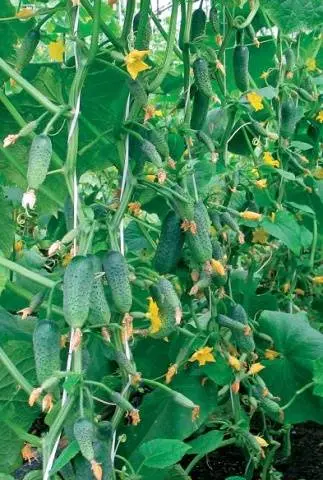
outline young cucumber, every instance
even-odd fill
[[[74,424],[73,430],[75,439],[79,445],[82,454],[85,459],[91,462],[95,459],[95,455],[93,445],[95,438],[95,427],[93,423],[88,419],[84,417],[80,417]]]
[[[157,168],[162,168],[163,164],[162,159],[155,146],[153,143],[147,140],[143,140],[142,144],[141,145],[141,149],[144,154],[147,158],[147,160],[154,164]]]
[[[129,275],[128,268],[125,258],[117,251],[111,251],[105,255],[103,259],[103,267],[108,281],[108,285],[110,289],[113,302],[116,309],[119,313],[127,313],[130,311],[132,303],[132,295],[131,288],[128,276]]]
[[[155,300],[159,309],[159,315],[161,323],[161,327],[159,331],[150,334],[153,338],[163,338],[167,336],[175,330],[176,325],[180,323],[182,310],[180,301],[172,284],[166,278],[161,278],[156,284],[151,287],[152,298]]]
[[[193,64],[193,69],[195,81],[197,86],[198,90],[208,97],[212,97],[213,95],[212,87],[208,67],[208,62],[204,58],[200,57],[195,60]]]
[[[29,153],[28,169],[27,174],[27,179],[29,188],[34,189],[38,189],[45,179],[48,171],[52,154],[52,144],[50,138],[45,134],[40,134],[33,139]]]
[[[149,17],[147,21],[143,32],[141,38],[139,37],[138,32],[139,25],[140,21],[140,12],[138,12],[135,16],[133,20],[133,30],[135,34],[135,49],[140,50],[149,50],[149,46],[151,39],[152,31],[150,22]]]
[[[155,253],[154,264],[156,271],[161,274],[169,273],[175,269],[180,258],[184,241],[184,234],[181,228],[181,219],[174,211],[170,211],[163,222],[159,242]]]
[[[214,6],[212,6],[209,13],[209,21],[212,27],[215,34],[219,34],[220,30],[220,25],[219,14],[218,9]]]
[[[33,29],[28,31],[23,39],[21,46],[17,53],[16,63],[16,67],[15,67],[18,72],[21,72],[31,61],[40,39],[40,33],[38,29]]]
[[[297,108],[295,102],[290,98],[289,98],[282,101],[281,105],[280,116],[281,117],[280,122],[280,135],[284,138],[288,139],[292,137],[295,131],[296,125],[296,116]]]
[[[155,147],[160,156],[166,159],[168,159],[169,155],[169,148],[164,134],[160,129],[156,129],[154,128],[149,131],[149,139],[150,141]]]
[[[206,95],[199,90],[197,90],[194,95],[193,103],[191,120],[190,127],[195,130],[201,130],[205,123],[208,111],[210,100],[209,96]]]
[[[40,320],[35,327],[33,334],[33,347],[36,371],[37,379],[40,385],[46,380],[54,374],[54,372],[60,371],[60,335],[58,327],[53,321],[47,320]]]
[[[233,332],[233,339],[237,346],[240,351],[246,353],[250,353],[254,351],[255,347],[254,339],[252,333],[249,335],[244,334],[246,333]],[[236,304],[233,308],[231,314],[231,318],[235,321],[240,323],[246,326],[248,325],[248,317],[246,312],[244,308],[240,304]]]
[[[201,37],[205,34],[206,22],[207,17],[204,11],[200,6],[199,8],[194,11],[192,15],[191,28],[191,41]]]
[[[234,50],[233,57],[233,66],[235,82],[238,89],[243,92],[247,91],[249,87],[249,73],[248,69],[249,65],[249,51],[247,46],[241,45],[237,45]]]
[[[141,82],[138,80],[129,79],[129,83],[128,84],[131,95],[140,107],[144,107],[147,105],[148,101],[148,97],[146,92]]]
[[[189,249],[190,248],[193,259],[199,264],[203,264],[207,261],[212,259],[212,245],[209,231],[210,231],[211,222],[206,208],[202,201],[200,201],[195,204],[194,211],[194,219],[196,226],[196,233],[192,233],[191,231],[186,231],[186,238]]]
[[[90,306],[90,300],[94,278],[92,257],[78,256],[73,258],[69,265],[67,266],[64,277],[63,290],[63,306],[65,318],[69,325],[74,328],[82,328],[88,317]]]
[[[93,325],[106,325],[110,323],[111,314],[109,306],[105,295],[104,288],[102,282],[102,278],[96,278],[94,275],[94,279],[91,292],[90,299],[90,307],[88,321]],[[102,269],[102,265],[99,258],[95,256],[92,257],[93,268],[94,274],[100,273]]]

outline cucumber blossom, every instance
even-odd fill
[[[155,147],[160,156],[166,158],[164,159],[168,159],[169,155],[169,149],[167,141],[163,132],[159,129],[151,129],[149,132],[149,139],[150,141]]]
[[[60,371],[60,333],[58,327],[53,321],[47,320],[40,320],[35,327],[33,334],[33,347],[36,371],[37,379],[40,385],[46,380],[54,374],[54,372]]]
[[[186,239],[188,246],[191,251],[192,256],[195,261],[200,264],[204,264],[206,261],[211,260],[212,256],[212,245],[209,231],[210,229],[211,222],[206,208],[202,201],[200,201],[195,204],[194,211],[194,219],[196,226],[196,232],[195,234],[190,231],[186,231]]]
[[[238,89],[243,92],[247,91],[249,87],[249,51],[247,46],[241,45],[237,45],[234,50],[233,57],[233,66],[235,82]]]
[[[89,322],[94,325],[106,325],[110,323],[111,314],[109,306],[105,295],[104,288],[102,282],[102,278],[94,277],[90,298]],[[92,258],[93,268],[94,274],[101,272],[102,267],[101,262],[98,257],[93,256]]]
[[[156,271],[161,274],[169,273],[175,269],[180,258],[184,241],[184,234],[181,228],[181,219],[174,211],[170,211],[164,220],[162,226],[158,245],[155,253],[154,264]]]
[[[210,100],[209,96],[206,95],[199,90],[197,90],[194,95],[193,103],[191,120],[190,127],[195,130],[201,130],[205,123],[208,111]]]
[[[82,328],[88,317],[90,306],[90,300],[94,278],[93,265],[91,258],[83,256],[78,256],[73,258],[67,267],[65,272],[63,286],[63,308],[66,321],[72,328]]]
[[[141,147],[142,152],[144,153],[148,160],[149,161],[154,164],[157,168],[162,168],[163,164],[162,159],[156,148],[154,144],[147,140],[143,140]]]
[[[128,267],[125,259],[121,253],[117,251],[111,251],[106,253],[103,259],[103,266],[111,293],[112,299],[116,310],[120,313],[127,313],[130,311],[132,303],[132,295],[130,283],[128,278],[129,274]]]
[[[195,60],[193,64],[193,69],[195,81],[197,86],[198,90],[208,97],[212,97],[213,95],[212,87],[208,67],[208,62],[204,58],[200,57]]]
[[[295,131],[296,125],[296,118],[297,108],[295,102],[290,98],[289,98],[282,101],[281,105],[280,116],[280,135],[284,138],[288,139],[292,137]]]
[[[34,189],[38,189],[40,185],[44,182],[48,171],[52,154],[52,144],[50,138],[45,134],[40,134],[33,139],[29,153],[28,167],[27,174],[27,179],[29,188]]]
[[[200,7],[194,11],[192,15],[191,28],[191,41],[195,40],[197,38],[201,37],[205,34],[206,22],[207,18],[205,13],[203,9]]]
[[[151,287],[151,291],[152,297],[157,304],[159,311],[158,313],[161,324],[159,330],[151,333],[150,335],[155,338],[163,338],[173,332],[181,320],[182,312],[181,304],[177,294],[171,282],[164,278],[161,278],[158,282]]]
[[[31,61],[40,39],[40,33],[38,29],[33,29],[28,31],[23,39],[22,43],[17,53],[16,63],[16,67],[15,67],[18,72],[21,72]]]
[[[90,462],[92,462],[95,458],[93,443],[95,439],[95,427],[93,423],[88,418],[82,417],[77,420],[74,424],[73,430],[74,436],[80,448],[80,450],[84,458]]]

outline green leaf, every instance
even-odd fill
[[[182,459],[185,454],[190,448],[190,446],[179,440],[158,438],[153,440],[146,442],[141,445],[139,449],[139,453],[145,457],[144,464],[149,467],[158,468],[162,469],[170,466],[176,463]]]
[[[313,145],[304,142],[298,141],[292,141],[291,143],[291,147],[293,147],[297,149],[298,150],[302,151],[306,151],[313,148]]]
[[[277,238],[289,248],[294,254],[299,255],[302,244],[301,239],[301,232],[300,227],[292,214],[286,211],[278,211],[276,215],[274,222],[267,218],[263,220],[261,225],[268,233]]]
[[[55,461],[51,470],[50,474],[52,475],[58,472],[71,460],[75,457],[80,450],[77,440],[73,440],[63,451]]]
[[[315,384],[313,392],[316,395],[323,397],[323,358],[321,358],[314,361],[314,375],[313,380]]]
[[[9,256],[12,250],[13,243],[14,239],[14,234],[15,228],[12,219],[12,212],[10,207],[8,203],[5,199],[3,195],[2,191],[0,191],[0,209],[1,213],[0,220],[0,251],[7,257]]]
[[[308,28],[308,29],[312,29],[316,26],[322,23],[323,11],[323,6],[321,0],[308,0],[305,2],[302,0],[287,0],[283,1],[279,0],[262,0],[261,6],[266,12],[274,23],[285,33],[297,31]]]
[[[201,435],[197,438],[189,442],[189,444],[192,448],[189,453],[201,455],[205,455],[217,449],[223,440],[224,432],[219,431],[215,430],[212,430],[203,435]]]
[[[21,329],[16,318],[5,310],[4,308],[0,306],[0,345],[4,344],[10,340],[26,340],[31,339],[31,335]]]
[[[281,312],[264,311],[259,318],[260,330],[273,338],[274,342],[274,349],[281,355],[274,360],[261,360],[266,367],[261,373],[270,391],[276,396],[281,398],[280,404],[283,405],[291,399],[296,391],[312,381],[313,375],[313,361],[322,357],[323,345],[323,335],[309,325],[306,313],[289,314]],[[310,420],[323,423],[323,400],[316,397],[308,390],[299,396],[285,412],[285,423],[292,423],[304,422]]]
[[[216,362],[208,364],[202,367],[197,367],[194,372],[198,375],[204,374],[211,380],[218,385],[222,386],[228,383],[230,383],[233,377],[233,373],[232,370],[222,356],[216,356]]]

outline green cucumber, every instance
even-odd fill
[[[273,400],[267,397],[262,397],[260,401],[260,406],[264,411],[265,413],[270,414],[274,416],[280,416],[282,412],[281,408],[279,404]]]
[[[212,258],[216,260],[220,260],[220,261],[224,258],[224,254],[225,255],[222,247],[219,241],[215,239],[212,239]]]
[[[221,222],[221,218],[219,213],[217,211],[213,210],[211,210],[209,215],[211,220],[211,222],[217,233],[218,233],[222,230],[223,226]]]
[[[162,159],[156,148],[154,144],[147,140],[143,140],[141,144],[141,149],[144,154],[147,158],[147,160],[154,164],[157,168],[162,168],[163,166]]]
[[[147,105],[148,101],[148,96],[142,84],[139,80],[129,79],[128,83],[131,96],[133,97],[136,102],[140,107],[144,107]]]
[[[82,328],[88,317],[90,306],[90,300],[94,278],[93,265],[91,258],[83,256],[75,256],[67,267],[65,272],[63,286],[63,308],[66,321],[72,328]]]
[[[107,279],[113,302],[116,309],[119,313],[127,313],[130,311],[132,303],[132,293],[130,284],[128,267],[125,259],[121,253],[117,251],[111,251],[106,253],[103,259],[103,266]]]
[[[34,189],[38,189],[39,187],[44,181],[47,175],[51,159],[52,153],[52,144],[50,138],[45,134],[40,134],[33,139],[29,153],[28,167],[27,174],[27,179],[29,188]]]
[[[193,41],[205,35],[206,22],[207,18],[205,13],[203,9],[200,7],[194,11],[192,15],[190,40]]]
[[[193,66],[194,77],[198,90],[208,97],[213,97],[213,92],[209,72],[208,62],[201,56],[194,61]]]
[[[249,51],[247,46],[241,45],[237,45],[234,50],[233,57],[233,67],[235,82],[238,89],[243,92],[247,91],[249,87],[249,70],[248,72],[249,64]]]
[[[160,156],[166,159],[170,158],[169,157],[169,149],[167,141],[164,134],[160,129],[154,129],[156,128],[149,130],[149,139],[150,141],[155,147]]]
[[[111,314],[108,302],[107,302],[102,282],[102,278],[96,278],[94,275],[94,279],[91,292],[90,299],[90,307],[88,321],[93,325],[106,325],[110,323]],[[98,273],[102,271],[102,265],[100,259],[94,256],[90,258],[92,258],[93,268],[94,274]]]
[[[296,126],[297,112],[297,108],[295,102],[290,98],[289,98],[282,101],[281,105],[280,114],[280,135],[284,138],[288,139],[292,137],[295,131]]]
[[[299,87],[298,89],[297,87],[297,92],[300,98],[305,101],[310,102],[314,102],[315,100],[314,98],[309,92],[304,89]]]
[[[23,39],[22,43],[17,53],[16,63],[15,68],[19,73],[30,63],[40,40],[40,34],[39,29],[30,29],[26,34]]]
[[[220,326],[225,327],[233,331],[244,334],[245,328],[245,326],[241,323],[235,320],[234,320],[227,316],[219,313],[217,318]]]
[[[212,139],[204,132],[200,130],[197,132],[197,136],[200,141],[205,145],[211,154],[214,154],[216,149],[215,150],[215,145]]]
[[[232,309],[231,314],[232,319],[245,325],[248,325],[248,316],[244,308],[239,304],[235,304]]]
[[[86,460],[91,463],[95,459],[95,455],[93,445],[95,438],[95,427],[92,421],[84,417],[80,417],[74,424],[73,430],[74,436],[80,448],[81,453]]]
[[[60,333],[58,327],[53,321],[47,320],[39,320],[35,328],[33,334],[33,347],[36,371],[37,379],[40,385],[49,378],[56,372],[60,371]]]
[[[192,198],[188,196],[184,189],[177,184],[174,186],[174,190],[182,196],[188,201],[186,202],[182,201],[176,197],[173,198],[174,207],[176,212],[180,217],[182,220],[186,220],[193,221],[194,219],[194,202]]]
[[[181,219],[174,211],[170,211],[165,218],[162,225],[160,236],[154,259],[154,265],[157,272],[161,274],[169,273],[175,269],[180,258],[184,241],[184,234],[181,228]]]
[[[284,53],[286,64],[286,69],[287,73],[292,72],[293,68],[294,70],[296,60],[295,55],[295,54],[292,48],[287,48]]]
[[[139,38],[138,31],[140,19],[140,12],[138,12],[135,16],[133,20],[133,30],[135,34],[135,49],[140,50],[149,50],[149,47],[151,39],[152,32],[151,25],[150,21],[148,16],[148,18],[143,32],[142,38]]]
[[[255,344],[253,334],[249,335],[245,335],[244,333],[233,332],[233,339],[238,349],[242,352],[247,353],[252,353],[255,349]],[[246,326],[248,325],[248,316],[244,308],[240,304],[236,304],[233,308],[231,314],[231,318],[236,321]]]
[[[152,297],[156,302],[159,309],[159,314],[162,325],[161,329],[157,332],[150,335],[156,338],[163,338],[167,336],[175,330],[176,326],[179,322],[181,314],[181,303],[175,290],[171,282],[165,278],[161,278],[158,282],[151,287],[151,291]]]
[[[210,100],[209,96],[206,95],[199,90],[197,90],[194,95],[190,127],[195,130],[201,130],[205,123],[207,116]]]
[[[218,9],[214,6],[213,5],[210,9],[209,16],[209,21],[215,34],[219,34],[220,32],[220,25],[219,14]]]
[[[194,220],[196,224],[196,232],[194,235],[190,230],[185,233],[187,243],[192,255],[193,259],[198,263],[203,264],[207,261],[212,259],[212,245],[210,235],[210,228],[211,224],[209,216],[206,208],[203,202],[200,201],[195,204],[194,211]]]
[[[221,214],[221,223],[228,226],[230,228],[237,233],[240,233],[240,229],[238,224],[236,221],[229,212],[225,212]]]

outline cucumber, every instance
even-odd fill
[[[208,111],[210,100],[209,96],[206,95],[199,90],[197,90],[194,95],[190,127],[195,130],[201,130],[205,123]]]
[[[184,241],[184,234],[181,228],[181,219],[174,211],[170,211],[165,218],[162,225],[160,236],[154,259],[154,265],[157,272],[161,274],[169,273],[175,269],[180,258]]]
[[[280,135],[284,138],[288,139],[292,137],[295,131],[296,125],[296,118],[297,108],[295,102],[290,98],[289,98],[282,101],[281,105],[280,116]]]
[[[245,328],[245,326],[241,323],[235,320],[234,320],[227,316],[222,314],[218,314],[218,317],[217,317],[219,325],[227,328],[231,330],[232,331],[244,334]]]
[[[127,313],[130,311],[132,303],[132,293],[130,283],[128,278],[129,274],[128,267],[125,259],[121,253],[117,251],[111,251],[106,253],[103,259],[103,267],[108,281],[108,285],[110,289],[113,302],[116,309],[119,313]]]
[[[192,15],[191,28],[190,40],[192,41],[205,35],[206,22],[207,18],[205,13],[203,9],[200,7],[194,11]]]
[[[215,146],[213,140],[204,132],[200,130],[197,132],[197,136],[200,141],[205,145],[211,154],[214,154],[215,152]]]
[[[213,210],[211,210],[209,215],[213,226],[216,230],[217,233],[222,230],[223,226],[221,222],[221,218],[219,213],[217,211]]]
[[[238,89],[242,92],[248,91],[249,86],[249,73],[248,69],[249,65],[249,51],[247,46],[241,45],[237,45],[234,50],[233,57],[233,66],[235,82]]]
[[[95,427],[92,421],[84,417],[80,417],[74,424],[73,430],[74,436],[80,448],[81,453],[86,460],[91,463],[95,459],[95,455],[93,445],[95,438]]]
[[[199,57],[194,61],[193,66],[194,77],[198,90],[208,97],[212,97],[213,95],[212,87],[208,67],[208,63],[203,57]]]
[[[34,189],[38,189],[39,187],[44,181],[47,175],[48,170],[52,154],[52,144],[50,138],[45,134],[40,134],[33,139],[29,153],[28,167],[27,174],[27,179],[29,188]]]
[[[129,79],[128,83],[131,96],[133,97],[136,102],[140,107],[144,107],[147,105],[148,101],[148,96],[142,84],[139,80]]]
[[[40,39],[40,33],[38,29],[30,29],[26,34],[23,39],[21,46],[17,53],[16,64],[15,68],[17,72],[21,72],[31,61]]]
[[[286,68],[287,74],[290,74],[294,68],[296,59],[295,58],[295,54],[292,48],[287,48],[284,53],[286,64]]]
[[[167,336],[175,330],[177,324],[179,323],[181,314],[181,304],[173,285],[165,278],[161,278],[158,282],[151,287],[151,293],[153,298],[156,302],[159,309],[159,314],[162,326],[158,332],[151,334],[152,337],[157,338],[163,338]]]
[[[215,34],[221,33],[220,32],[220,25],[219,14],[218,9],[214,6],[213,5],[210,9],[209,16],[209,21]]]
[[[221,214],[221,224],[227,225],[230,228],[235,232],[238,233],[240,233],[240,229],[238,224],[229,212],[225,212]]]
[[[149,139],[150,141],[155,147],[160,156],[166,159],[170,158],[169,157],[169,148],[164,133],[159,129],[151,129],[149,132]]]
[[[245,335],[244,333],[233,332],[233,340],[240,351],[246,353],[252,353],[255,349],[255,345],[254,341],[253,334],[249,335]],[[246,326],[248,325],[248,317],[246,312],[244,308],[240,304],[236,304],[233,308],[231,314],[231,318],[236,321]]]
[[[162,159],[155,146],[151,142],[147,140],[143,140],[142,144],[141,145],[141,149],[144,154],[147,158],[147,160],[154,164],[157,168],[162,168],[163,164]]]
[[[54,374],[54,372],[60,371],[60,333],[58,327],[53,321],[47,320],[39,320],[35,328],[33,334],[33,347],[37,379],[40,386],[46,380]]]
[[[216,239],[212,239],[212,258],[216,259],[214,260],[219,260],[221,261],[224,257],[225,253],[224,255],[223,249],[220,243]]]
[[[140,12],[138,12],[135,16],[133,20],[133,30],[135,34],[135,49],[140,50],[149,50],[149,47],[151,39],[152,32],[151,25],[150,21],[148,16],[148,18],[143,32],[142,38],[139,38],[138,33],[139,24],[140,20]]]
[[[232,309],[231,314],[232,319],[245,325],[248,325],[248,316],[244,308],[240,304],[236,304]]]
[[[300,98],[305,101],[310,102],[311,102],[315,101],[314,97],[307,91],[304,89],[299,87],[298,89],[297,87],[297,92]]]
[[[200,264],[203,264],[207,261],[212,259],[212,245],[209,231],[211,224],[209,216],[206,208],[202,201],[200,201],[195,204],[194,211],[194,220],[196,224],[196,235],[189,231],[185,233],[188,246],[191,251],[192,256],[195,261]]]
[[[260,406],[264,411],[266,413],[275,417],[279,417],[282,413],[283,412],[279,404],[273,400],[267,397],[262,397],[260,401]]]
[[[186,220],[193,221],[194,219],[194,202],[192,198],[188,196],[184,189],[177,184],[174,187],[175,191],[187,199],[187,202],[184,202],[174,197],[173,201],[175,210],[183,221]]]
[[[90,298],[90,307],[88,320],[90,324],[97,325],[108,325],[110,321],[111,315],[110,309],[106,298],[102,282],[102,278],[98,278],[94,277]],[[102,265],[100,259],[96,256],[91,257],[93,266],[93,270],[94,274],[102,271]]]
[[[73,258],[67,267],[65,272],[63,286],[63,308],[66,321],[72,328],[82,328],[88,317],[90,306],[90,300],[94,279],[93,264],[90,257],[78,256]]]

